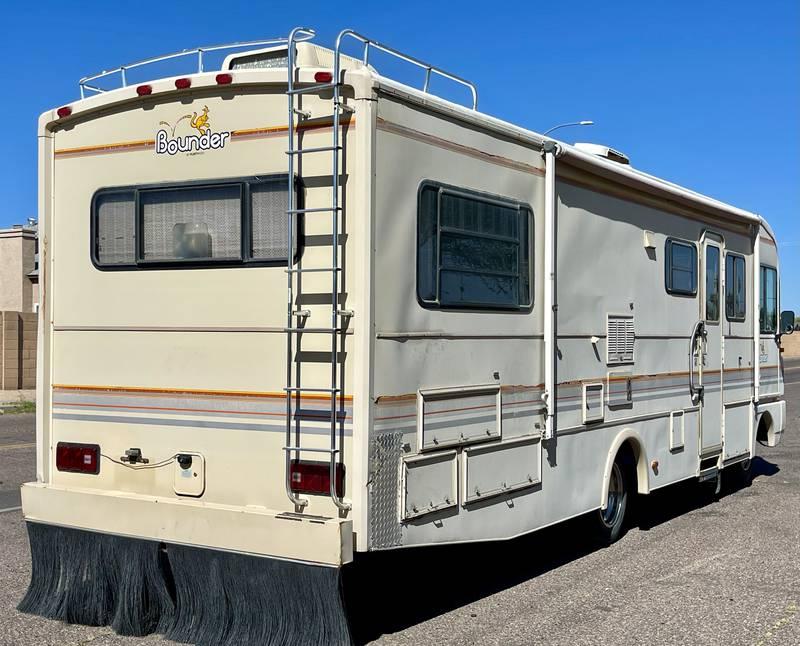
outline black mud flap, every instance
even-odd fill
[[[17,607],[20,611],[70,623],[98,626],[110,625],[118,634],[140,636],[155,632],[179,642],[207,645],[269,645],[350,644],[351,640],[341,592],[340,569],[286,561],[270,558],[117,536],[70,528],[27,522],[32,558],[32,575],[28,592]]]

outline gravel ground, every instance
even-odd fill
[[[574,521],[510,542],[418,550],[369,557],[361,563],[357,575],[365,595],[349,599],[359,640],[385,645],[413,644],[464,645],[715,644],[765,646],[800,646],[800,360],[786,363],[788,429],[779,448],[758,447],[754,482],[747,488],[728,486],[717,501],[696,483],[683,483],[643,498],[637,522],[616,545],[597,550],[587,542],[582,521]],[[20,614],[14,608],[26,589],[30,568],[27,541],[20,511],[0,512],[0,644],[6,646],[169,643],[157,636],[135,639],[118,637],[108,629],[73,626]],[[19,505],[18,485],[35,476],[33,415],[0,416],[0,510]]]

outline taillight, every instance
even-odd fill
[[[141,85],[136,88],[137,95],[142,96],[146,96],[152,94],[152,86],[145,84],[146,85]]]
[[[72,113],[72,108],[69,106],[66,106],[62,107],[57,110],[57,114],[59,118],[65,118],[71,115]]]
[[[227,73],[221,73],[216,75],[216,83],[222,85],[231,84],[233,79],[232,75]]]
[[[333,77],[332,73],[327,71],[321,71],[315,73],[314,78],[316,82],[321,83],[329,83],[332,81]]]
[[[330,468],[328,462],[293,460],[291,464],[290,474],[291,490],[296,493],[317,494],[326,495],[330,493]],[[338,462],[335,467],[336,495],[341,498],[344,494],[344,465]]]
[[[100,449],[99,445],[93,444],[80,444],[76,443],[58,442],[56,449],[56,467],[60,471],[94,474],[98,474],[100,467]]]
[[[175,80],[175,87],[178,89],[186,89],[191,87],[191,78],[180,78]]]

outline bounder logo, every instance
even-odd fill
[[[159,126],[166,126],[169,130],[159,129],[156,135],[155,148],[157,154],[165,154],[174,155],[179,152],[194,153],[223,148],[230,137],[231,132],[212,132],[209,120],[209,108],[205,105],[200,115],[196,112],[182,116],[173,124],[163,121],[159,122]],[[188,120],[191,127],[199,133],[181,136],[174,136],[179,123]]]

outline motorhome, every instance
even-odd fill
[[[21,487],[34,569],[22,610],[75,623],[112,626],[123,635],[161,632],[175,640],[205,643],[349,643],[350,635],[340,595],[340,572],[365,552],[474,541],[502,541],[585,514],[606,542],[620,537],[630,499],[690,478],[718,482],[721,474],[747,475],[757,440],[774,447],[785,428],[780,333],[779,266],[776,237],[764,218],[649,175],[618,150],[594,144],[568,144],[481,113],[473,82],[347,29],[330,49],[315,44],[311,29],[295,29],[287,39],[192,50],[116,68],[79,81],[80,99],[43,114],[39,122],[40,286],[36,481]],[[192,73],[132,82],[163,61],[192,61]],[[389,58],[419,72],[420,88],[380,73]],[[212,53],[226,55],[216,70],[207,69]],[[447,100],[432,90],[447,87]]]

